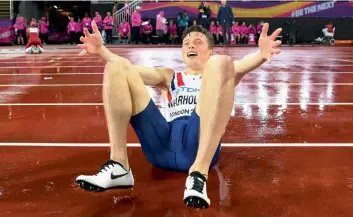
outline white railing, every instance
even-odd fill
[[[131,23],[131,15],[134,10],[135,12],[136,7],[143,1],[141,0],[134,0],[129,3],[130,4],[125,4],[124,7],[117,11],[113,14],[113,17],[116,17],[116,22],[117,22],[115,26],[119,26],[119,25],[122,21],[123,20],[127,21],[127,22]]]
[[[10,19],[13,19],[14,14],[13,1],[14,0],[11,0],[9,1],[10,5]]]

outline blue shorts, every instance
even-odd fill
[[[140,113],[134,116],[132,116],[130,122],[138,137],[144,154],[150,163],[155,166],[163,169],[177,171],[188,171],[194,162],[198,149],[200,123],[200,119],[195,110],[191,116],[176,119],[168,123],[152,100],[151,100],[146,108]],[[218,160],[221,147],[219,143],[219,145],[211,163],[211,168]]]

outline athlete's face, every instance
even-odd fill
[[[203,69],[210,56],[212,55],[212,51],[209,47],[208,42],[206,35],[203,34],[199,32],[192,32],[184,38],[182,48],[182,53],[184,62],[187,66],[188,67],[194,70],[199,70]]]

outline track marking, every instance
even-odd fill
[[[221,146],[224,147],[279,147],[353,147],[353,143],[222,143]],[[8,146],[15,147],[13,146],[30,147],[110,147],[110,143],[0,143],[0,146]],[[127,147],[141,147],[140,143],[129,143],[128,142]]]
[[[263,105],[277,106],[288,105],[286,106],[295,105],[303,105],[303,104],[311,106],[313,105],[322,106],[324,105],[329,106],[335,106],[340,105],[347,106],[353,105],[353,102],[339,103],[326,102],[314,103],[265,103],[261,102],[253,103],[247,103],[241,102],[243,103],[236,103],[235,101],[234,105],[256,105],[254,106]],[[0,103],[0,106],[103,106],[103,103]],[[167,104],[161,103],[155,103],[155,105],[160,106],[164,106]]]
[[[330,85],[341,86],[352,86],[353,84],[353,83],[292,83],[276,82],[270,83],[260,82],[256,82],[252,83],[250,82],[244,83],[246,82],[241,82],[240,85],[250,86],[253,85],[273,86],[280,85],[299,86],[304,86],[308,85],[317,86],[324,86],[330,84]],[[68,87],[87,86],[102,86],[104,85],[100,83],[98,84],[1,84],[0,87]]]
[[[80,73],[81,72],[65,73],[56,72],[54,73],[0,73],[0,76],[32,76],[49,75],[53,76],[60,75],[102,75],[105,73],[101,72],[96,72],[88,73],[84,72]],[[260,71],[253,71],[255,72],[250,72],[247,74],[262,74],[266,73],[271,74],[282,74],[286,73],[291,74],[353,74],[353,70],[352,72],[342,72],[324,71],[322,72],[318,71],[312,72],[308,71],[296,72],[290,72],[282,71],[278,72]]]

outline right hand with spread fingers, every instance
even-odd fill
[[[102,49],[103,45],[103,40],[100,32],[94,20],[91,24],[92,26],[93,34],[90,34],[86,27],[85,29],[84,27],[84,37],[82,36],[80,37],[80,41],[84,44],[78,44],[77,47],[81,49],[83,50],[79,53],[79,56],[82,56],[88,54],[95,55],[99,53],[100,49]]]

